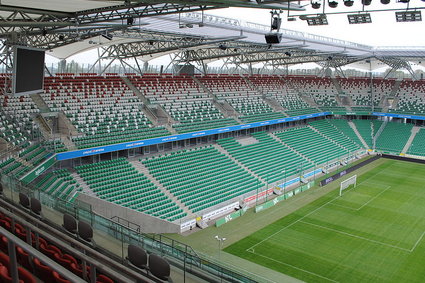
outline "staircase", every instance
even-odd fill
[[[77,148],[75,144],[70,138],[69,136],[64,135],[60,135],[60,138],[62,142],[69,151],[77,150]]]
[[[368,149],[369,147],[366,142],[365,142],[363,138],[358,131],[355,125],[352,121],[348,121],[349,126],[351,127],[359,139],[362,143],[365,149]]]
[[[188,214],[188,217],[196,217],[196,215],[187,207],[176,197],[172,194],[151,174],[150,173],[146,166],[141,162],[136,160],[137,161],[129,161],[133,166],[137,170],[145,176],[157,187],[175,203],[181,208]]]
[[[314,161],[310,159],[306,156],[289,145],[284,142],[280,139],[273,133],[268,133],[272,138],[281,144],[288,148],[296,154],[300,156],[306,160],[314,164],[316,163]]]
[[[389,121],[384,121],[383,123],[373,138],[373,149],[377,148],[376,147],[376,140],[377,140],[384,129],[388,122]],[[372,129],[372,133],[374,130],[375,129]],[[373,122],[372,125],[373,127]]]
[[[274,111],[279,112],[284,112],[284,110],[285,110],[277,100],[273,98],[269,97],[264,97],[263,99]]]
[[[41,94],[31,94],[30,96],[32,100],[36,105],[42,113],[49,112],[51,111],[48,106],[45,102],[40,95]]]
[[[420,129],[420,127],[414,126],[411,131],[411,135],[406,143],[406,144],[403,149],[402,152],[404,155],[407,152],[411,145],[416,135],[419,131]]]
[[[149,105],[150,103],[150,102],[140,91],[137,87],[133,85],[131,81],[126,77],[121,77],[121,78],[124,82],[130,89],[134,93],[135,93],[138,98],[144,103],[142,104]]]
[[[80,133],[79,133],[77,129],[63,112],[61,110],[58,115],[58,123],[59,131],[62,135],[63,134],[70,136],[77,136],[82,134]]]
[[[266,180],[262,179],[260,176],[255,173],[250,169],[236,159],[225,150],[221,145],[217,144],[213,144],[213,145],[217,150],[225,155],[241,167],[263,183],[266,184]]]
[[[23,164],[24,166],[32,168],[33,166],[34,168],[34,165],[28,162],[23,158],[19,157],[19,155],[15,155],[17,156],[12,156],[16,159],[15,160]]]
[[[34,118],[34,122],[36,122],[39,126],[40,131],[44,139],[48,140],[52,138],[52,130],[49,124],[48,123],[41,114],[39,114]]]
[[[338,80],[336,78],[332,77],[330,78],[333,84],[338,92],[338,94],[344,94],[344,93],[340,85]]]
[[[402,81],[403,80],[397,80],[394,85],[392,90],[389,96],[390,97],[396,97],[397,95],[397,93],[399,89],[400,85]]]
[[[96,196],[96,193],[92,191],[92,190],[86,182],[82,179],[78,173],[74,172],[70,175],[75,179],[82,189],[82,193],[83,192],[88,195],[92,196]]]

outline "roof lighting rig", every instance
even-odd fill
[[[372,23],[372,13],[381,12],[395,12],[395,18],[397,22],[417,22],[422,20],[421,10],[425,9],[425,0],[414,2],[415,6],[411,7],[411,0],[380,0],[352,0],[310,0],[309,7],[313,10],[320,10],[320,13],[300,14],[294,14],[294,12],[288,11],[288,18],[292,19],[296,17],[307,22],[309,26],[328,25],[328,15],[347,14],[348,24],[355,24]],[[388,8],[386,5],[390,4],[391,1],[395,4],[403,5],[403,7]],[[382,5],[382,8],[376,9],[369,9],[373,1],[374,4]],[[361,10],[352,10],[355,3],[360,3],[362,8]],[[331,11],[334,9],[339,7],[338,11]]]

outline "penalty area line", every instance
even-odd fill
[[[326,280],[332,282],[338,283],[339,281],[334,280],[316,273],[297,267],[288,263],[282,262],[280,261],[269,257],[255,252],[254,251],[253,249],[249,249],[249,252],[256,255],[267,259],[290,267],[303,272],[310,274],[315,276]]]

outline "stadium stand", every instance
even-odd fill
[[[164,127],[154,127],[140,109],[142,103],[138,98],[118,76],[100,76],[87,74],[82,76],[64,75],[49,77],[46,78],[45,89],[45,93],[41,95],[52,111],[63,111],[77,128],[84,136],[80,137],[74,137],[73,140],[78,148],[86,148],[123,142],[150,138],[168,135],[169,133]]]
[[[171,221],[179,219],[187,214],[180,208],[145,176],[134,168],[125,158],[118,158],[118,159],[96,163],[78,166],[75,168],[77,172],[89,186],[92,191],[100,198],[140,212]]]
[[[225,118],[221,112],[212,103],[213,98],[197,83],[189,76],[153,75],[148,74],[143,76],[131,76],[130,80],[150,102],[160,104],[171,116],[177,123],[172,125],[178,133],[192,132],[199,130],[218,128],[238,124],[233,118]]]
[[[232,138],[223,139],[216,141],[235,158],[254,172],[264,180],[270,183],[278,181],[293,175],[299,173],[301,169],[308,170],[314,166],[309,160],[297,154],[288,147],[288,146],[281,143],[265,132],[252,133],[252,136],[259,142],[247,145],[241,145],[238,141]],[[301,164],[303,164],[303,168],[300,168]]]
[[[310,125],[316,129],[323,135],[334,142],[341,147],[349,152],[353,152],[359,149],[360,149],[360,145],[358,144],[347,136],[344,133],[337,130],[338,128],[331,123],[330,121],[326,120],[316,120],[318,121],[313,121],[309,123]]]
[[[349,123],[348,120],[344,119],[329,119],[328,122],[333,125],[336,129],[342,133],[350,139],[357,145],[361,147],[364,147],[362,142],[352,128]]]
[[[277,119],[285,117],[283,113],[273,111],[273,109],[262,99],[261,95],[250,86],[244,78],[237,75],[205,75],[207,76],[198,77],[199,81],[213,93],[218,99],[222,99],[229,103],[240,115],[238,118],[245,123],[249,123]]]
[[[301,126],[284,130],[280,132],[276,132],[275,135],[287,145],[310,160],[312,164],[320,165],[349,154],[348,150],[339,145],[327,138],[316,130],[309,126]]]
[[[77,196],[78,196],[78,192],[82,192],[82,189],[75,179],[73,177],[68,169],[62,169],[47,173],[35,186],[40,189],[40,191],[44,192],[54,197],[73,203]]]
[[[423,156],[425,156],[425,128],[420,128],[413,140],[407,152],[409,154]]]
[[[312,107],[299,96],[296,91],[287,84],[284,79],[278,76],[260,75],[253,76],[248,77],[254,86],[258,88],[260,92],[267,97],[272,98],[278,102],[288,116],[294,116],[306,114],[316,113],[320,111],[319,109]]]
[[[410,137],[413,126],[412,124],[404,123],[392,122],[388,122],[382,132],[378,137],[376,143],[376,148],[382,151],[386,152],[390,152],[401,153],[402,150],[409,138]]]
[[[338,102],[336,97],[338,92],[330,78],[322,78],[311,76],[287,76],[286,79],[290,85],[296,88],[300,94],[305,95],[312,98],[322,111],[340,111],[345,110],[345,107],[340,106]]]
[[[162,156],[149,158],[141,161],[149,171],[169,192],[175,196],[190,209],[194,212],[198,212],[254,190],[258,182],[254,177],[212,146],[178,151]]]
[[[349,95],[354,103],[352,106],[353,110],[362,111],[371,111],[372,102],[374,107],[378,107],[383,97],[390,95],[394,87],[395,80],[382,79],[378,78],[373,78],[371,87],[371,78],[339,78],[338,80],[340,84],[342,90],[345,94]],[[366,107],[360,108],[357,106],[368,106]]]
[[[406,114],[421,115],[425,114],[425,80],[413,81],[404,79],[401,83],[398,90],[396,95],[399,99],[398,101],[397,108],[388,110],[391,112]]]
[[[371,120],[353,119],[352,121],[356,127],[357,130],[362,137],[363,139],[369,147],[371,150],[373,147],[373,141],[374,133],[372,130],[372,124]],[[375,133],[377,131],[376,129]]]

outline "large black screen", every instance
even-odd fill
[[[43,89],[44,74],[44,70],[45,52],[42,50],[33,49],[21,47],[16,47],[14,57],[13,91],[14,94],[18,95],[34,93],[41,92]]]

